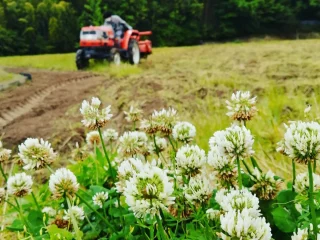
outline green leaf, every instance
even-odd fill
[[[12,223],[11,226],[8,226],[7,229],[11,231],[23,231],[24,227],[24,226],[23,222],[19,219],[15,219]]]
[[[56,226],[54,224],[47,227],[47,230],[50,236],[50,240],[56,240],[60,239],[71,240],[73,239],[73,237],[72,233],[71,233],[65,229],[61,229]]]
[[[296,193],[291,190],[284,190],[278,193],[277,198],[276,198],[279,203],[289,203],[293,201],[294,201],[295,197],[296,197],[297,193]]]
[[[29,224],[31,229],[30,229],[34,236],[35,235],[39,235],[40,233],[40,229],[44,226],[43,223],[43,215],[42,213],[38,211],[33,210],[29,212],[27,219],[28,222],[32,224]]]
[[[286,233],[294,232],[294,231],[297,226],[296,222],[294,220],[291,215],[289,211],[281,207],[278,207],[272,211],[272,213],[274,220],[275,225],[282,231]]]

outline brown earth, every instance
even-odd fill
[[[18,87],[13,87],[0,93],[0,125],[2,128],[3,140],[6,144],[13,148],[27,137],[49,138],[55,131],[56,122],[65,118],[75,118],[75,116],[66,115],[67,111],[71,106],[80,105],[83,99],[93,96],[98,86],[107,85],[110,80],[106,77],[86,72],[60,72],[40,70],[30,70],[18,68],[6,70],[17,73],[22,72],[27,72],[32,74],[32,81]],[[68,126],[57,134],[63,135],[72,129]],[[83,130],[80,128],[71,131],[79,132],[79,136],[83,135]]]

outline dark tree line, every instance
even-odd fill
[[[159,46],[169,46],[197,44],[202,41],[225,40],[256,35],[269,34],[283,36],[292,36],[298,31],[318,31],[320,18],[320,0],[314,0],[67,0],[63,1],[57,0],[0,0],[0,55],[29,54],[64,52],[74,51],[77,45],[80,28],[86,25],[99,25],[103,23],[103,12],[107,10],[119,15],[135,28],[142,30],[152,30],[154,34],[152,35],[153,44]]]

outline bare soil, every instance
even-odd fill
[[[11,88],[0,93],[0,126],[2,127],[3,141],[11,147],[14,147],[28,137],[49,138],[54,134],[68,135],[65,133],[72,130],[66,125],[64,129],[59,129],[59,133],[55,132],[55,122],[65,118],[75,118],[76,116],[65,115],[67,111],[71,106],[80,105],[82,100],[93,96],[98,86],[108,84],[109,79],[103,76],[99,76],[88,72],[60,72],[40,70],[31,70],[20,68],[6,70],[14,73],[25,72],[32,74],[32,80],[24,85]],[[72,129],[75,131],[79,131],[79,135],[83,135],[83,130]]]

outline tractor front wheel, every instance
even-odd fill
[[[134,65],[135,65],[139,64],[140,60],[140,51],[138,43],[135,39],[131,39],[129,42],[128,50],[129,54],[129,62]]]
[[[81,70],[87,68],[89,65],[89,60],[84,58],[84,53],[82,49],[79,49],[76,53],[76,65],[78,70]]]
[[[119,52],[116,48],[112,48],[114,49],[111,49],[111,61],[116,65],[120,65],[121,63],[121,56]]]

